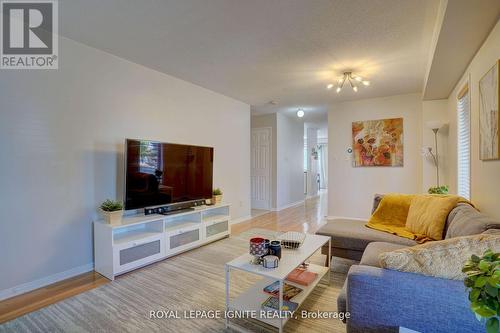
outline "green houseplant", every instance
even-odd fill
[[[100,206],[100,208],[106,222],[110,224],[119,224],[121,221],[123,214],[123,205],[121,202],[109,199],[106,199]]]
[[[462,270],[466,275],[464,282],[469,291],[469,300],[471,309],[480,321],[485,320],[486,332],[491,333],[499,333],[500,303],[500,253],[495,253],[489,249],[481,257],[474,255],[466,262]]]
[[[428,190],[428,193],[431,194],[447,194],[449,193],[449,189],[447,185],[443,185],[443,186],[430,187]]]
[[[222,197],[223,193],[221,189],[219,188],[217,188],[213,190],[213,198],[212,203],[217,204],[221,203],[222,201]]]

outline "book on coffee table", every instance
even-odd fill
[[[306,269],[296,268],[288,275],[286,279],[291,282],[306,286],[310,284],[317,278],[317,274],[313,272],[307,271]]]
[[[271,296],[263,303],[262,304],[262,309],[266,311],[278,311],[279,304],[279,300],[277,297]],[[281,310],[284,311],[295,311],[298,307],[298,303],[297,303],[290,301],[283,300],[283,305]]]
[[[300,293],[302,289],[294,286],[287,283],[284,283],[283,290],[283,299],[285,300],[289,300]],[[279,293],[279,281],[275,281],[275,282],[263,288],[263,291],[268,294],[278,297]]]

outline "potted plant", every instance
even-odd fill
[[[212,203],[217,204],[221,203],[222,201],[222,196],[223,194],[220,188],[217,188],[213,190],[213,198]]]
[[[119,224],[121,221],[123,214],[123,206],[121,202],[108,199],[107,198],[100,206],[101,212],[103,213],[104,219],[107,223],[112,224]]]
[[[464,282],[465,286],[469,289],[469,296],[470,306],[477,319],[485,322],[486,332],[491,333],[499,333],[500,301],[500,253],[495,253],[491,250],[487,250],[482,257],[474,255],[466,262],[462,270],[466,275]]]
[[[449,189],[447,185],[443,185],[443,186],[430,187],[428,190],[428,193],[431,194],[447,194],[449,193]]]

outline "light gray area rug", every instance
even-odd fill
[[[224,319],[149,319],[149,313],[153,310],[178,310],[182,312],[186,310],[225,310],[225,283],[224,264],[247,251],[249,238],[256,235],[272,238],[274,232],[263,229],[253,229],[235,237],[227,238],[148,266],[119,277],[115,281],[18,318],[0,326],[0,332],[167,332],[224,332]],[[336,299],[345,279],[345,273],[349,263],[334,265],[330,285],[319,284],[299,309],[310,311],[336,311]],[[285,332],[345,332],[345,325],[337,319],[292,319],[285,325]],[[256,277],[245,273],[232,272],[232,292],[240,293],[254,281]],[[255,332],[275,332],[275,329],[252,320],[239,320],[239,324]],[[316,254],[311,261],[320,263],[324,262],[324,256]]]

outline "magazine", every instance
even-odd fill
[[[289,300],[300,293],[303,289],[294,286],[287,283],[284,283],[283,290],[283,299],[285,300]],[[279,281],[275,281],[275,282],[265,287],[263,290],[265,293],[278,297],[279,291]]]
[[[262,304],[262,309],[266,311],[277,311],[279,306],[279,301],[277,297],[271,296],[263,303]],[[295,311],[298,307],[298,303],[290,301],[287,301],[283,300],[282,312],[283,311]]]

